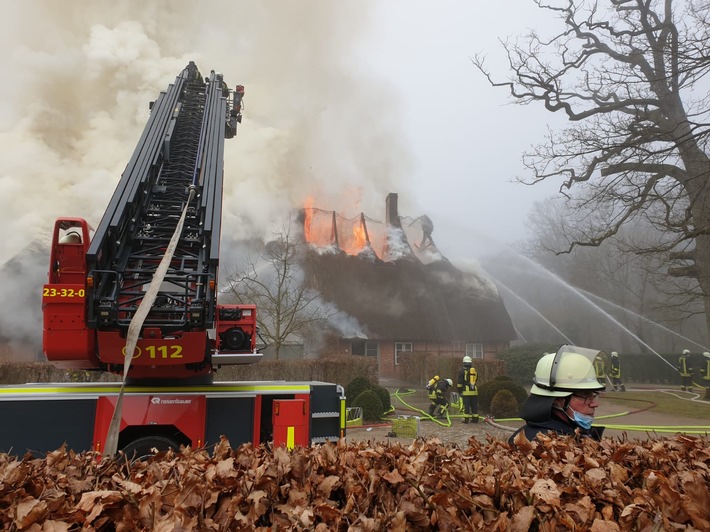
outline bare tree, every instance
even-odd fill
[[[257,253],[248,255],[234,270],[228,277],[227,291],[240,303],[249,303],[257,305],[257,317],[260,334],[274,350],[275,359],[279,359],[282,348],[290,341],[299,340],[327,322],[331,312],[328,307],[321,304],[319,294],[306,286],[300,266],[300,261],[304,242],[292,235],[288,226],[274,235],[274,239],[261,245]]]
[[[710,3],[706,0],[566,0],[552,1],[535,0],[538,6],[561,19],[562,30],[548,39],[533,32],[515,42],[504,42],[513,76],[506,82],[496,81],[480,55],[472,60],[494,86],[505,86],[519,104],[542,103],[548,111],[565,113],[572,126],[560,132],[551,131],[546,140],[524,155],[525,165],[533,172],[528,184],[554,177],[562,178],[561,192],[567,197],[575,217],[567,221],[565,244],[556,251],[563,254],[581,246],[597,246],[617,233],[622,226],[637,218],[644,218],[666,235],[655,248],[644,250],[664,254],[666,267],[671,259],[684,261],[668,272],[697,279],[696,294],[704,302],[706,321],[710,325],[710,160],[708,153],[709,114],[708,95],[703,83],[710,68]]]

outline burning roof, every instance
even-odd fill
[[[433,241],[427,241],[422,217],[412,220],[398,217],[395,195],[389,194],[387,201],[387,223],[377,222],[362,214],[354,218],[344,218],[334,212],[308,207],[303,212],[304,235],[310,246],[303,266],[308,284],[319,291],[324,299],[354,318],[365,327],[364,335],[371,338],[437,342],[507,342],[516,338],[510,318],[494,285],[483,273],[464,272],[458,269],[438,251]]]

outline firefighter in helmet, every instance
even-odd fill
[[[464,409],[462,423],[479,423],[478,408],[477,369],[472,366],[472,360],[470,356],[463,356],[463,367],[459,370],[457,382],[458,393],[462,398]]]
[[[625,391],[625,387],[622,381],[621,376],[621,372],[619,358],[618,353],[612,350],[611,355],[611,360],[610,375],[611,381],[614,391]]]
[[[534,440],[538,433],[556,433],[564,435],[578,435],[600,440],[605,427],[592,426],[596,409],[599,405],[599,393],[605,389],[604,385],[598,382],[593,362],[599,351],[570,345],[564,345],[555,353],[544,354],[537,364],[529,397],[521,404],[521,416],[527,423],[515,432],[508,440],[511,445],[515,445],[515,437],[522,432],[528,440]]]
[[[427,386],[428,396],[431,402],[429,409],[429,415],[432,417],[442,417],[446,414],[449,404],[446,394],[453,384],[452,379],[443,379],[439,378],[432,386]]]
[[[692,363],[690,352],[688,349],[684,349],[679,358],[678,365],[678,371],[681,378],[681,390],[686,391],[692,391],[692,376],[693,372]]]
[[[706,399],[710,393],[710,352],[705,351],[703,355],[702,365],[700,369],[700,375],[702,384],[706,390]]]

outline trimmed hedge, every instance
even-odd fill
[[[527,397],[528,394],[525,388],[513,381],[510,377],[504,376],[500,376],[493,380],[485,383],[478,387],[479,391],[479,407],[483,412],[492,413],[491,411],[493,398],[502,390],[506,390],[510,392],[519,406]]]
[[[380,400],[383,409],[383,413],[389,411],[391,407],[391,401],[390,392],[385,388],[377,384],[371,383],[369,379],[362,376],[358,376],[345,386],[346,400],[346,406],[360,406],[354,404],[354,400],[361,395],[364,391],[369,390],[376,394]]]
[[[512,392],[506,389],[500,389],[495,395],[491,403],[490,410],[491,415],[497,418],[506,418],[517,417],[519,414],[519,404]]]
[[[379,421],[382,417],[384,413],[384,408],[378,395],[371,389],[366,389],[357,396],[352,402],[352,406],[362,408],[363,418],[366,421]]]
[[[351,406],[354,399],[360,395],[363,391],[371,389],[372,385],[367,377],[362,376],[358,376],[353,379],[345,386],[346,402],[346,406]]]
[[[374,384],[371,389],[377,394],[380,399],[385,413],[390,411],[392,405],[391,402],[391,396],[389,391],[385,388],[381,386]]]

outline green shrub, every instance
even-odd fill
[[[512,392],[506,389],[500,389],[494,396],[490,406],[490,413],[497,418],[504,418],[519,417],[519,404]]]
[[[380,399],[383,406],[383,411],[388,412],[391,407],[391,396],[389,390],[379,385],[372,385],[371,389],[377,394]]]
[[[479,391],[479,408],[484,412],[491,412],[491,403],[496,394],[501,390],[508,390],[513,396],[519,406],[526,398],[528,394],[526,390],[521,386],[508,377],[500,376],[493,380],[482,384],[478,387]]]
[[[354,399],[358,397],[363,391],[367,390],[372,389],[372,385],[370,381],[367,377],[362,376],[358,376],[351,380],[345,387],[346,398],[346,402],[347,406],[355,406],[353,403]]]
[[[384,413],[384,409],[381,401],[378,395],[371,389],[366,389],[359,394],[352,402],[352,406],[362,408],[363,418],[366,421],[379,421],[382,417]]]

